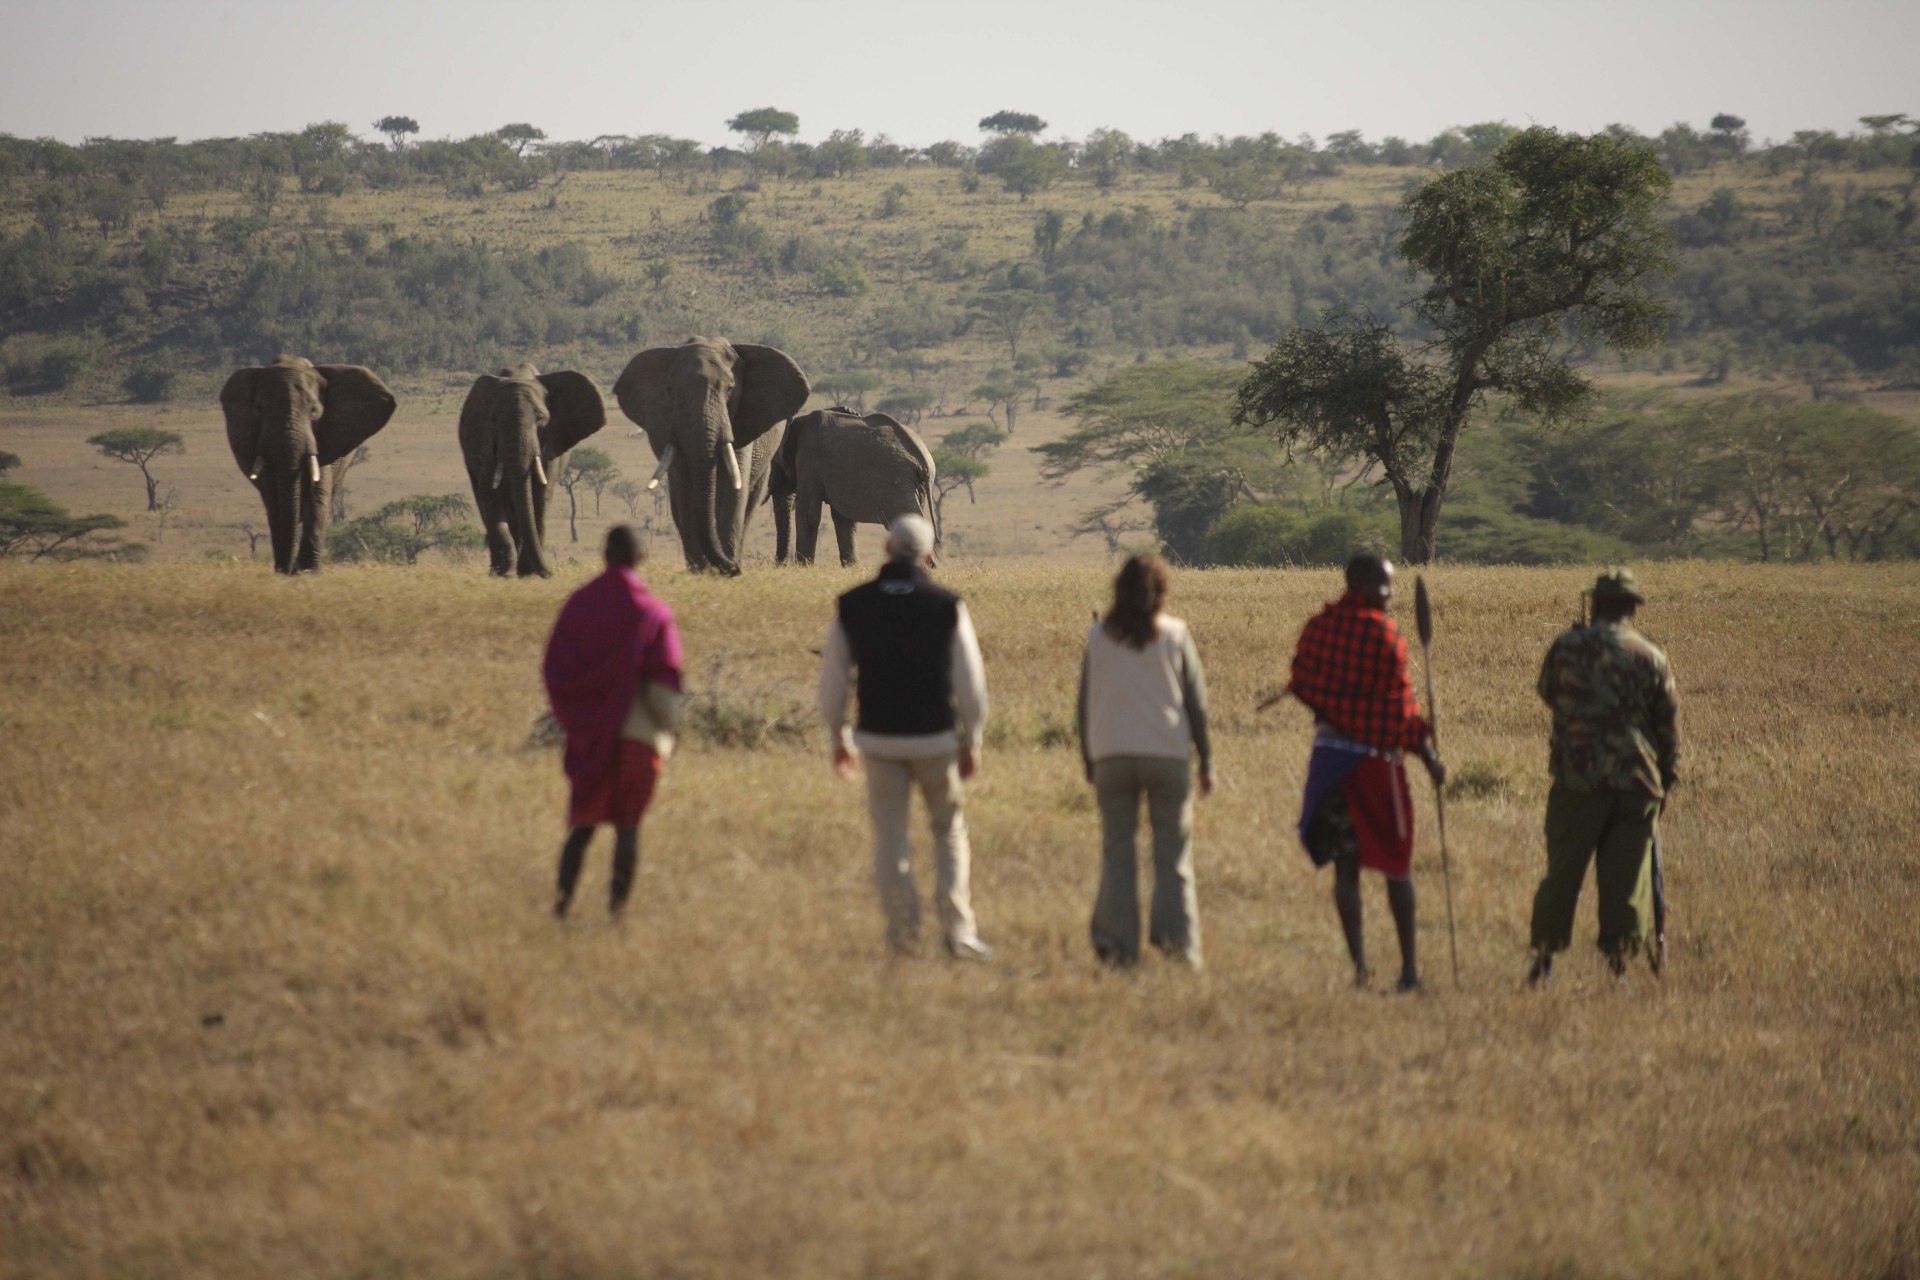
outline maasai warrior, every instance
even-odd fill
[[[630,892],[637,861],[639,823],[649,803],[662,763],[671,754],[681,695],[681,644],[670,608],[649,593],[634,567],[642,560],[638,535],[627,525],[615,525],[607,535],[604,573],[573,594],[561,609],[546,649],[543,674],[555,717],[565,733],[564,769],[570,782],[569,833],[561,851],[554,915],[566,916],[594,828],[609,823],[617,832],[609,904],[617,918]]]
[[[1288,690],[1316,716],[1316,731],[1299,827],[1300,838],[1316,865],[1335,864],[1334,898],[1359,987],[1369,982],[1363,942],[1360,868],[1382,872],[1400,946],[1402,965],[1398,991],[1416,991],[1415,895],[1410,873],[1413,838],[1412,806],[1401,752],[1416,749],[1437,786],[1446,773],[1432,745],[1408,675],[1408,648],[1386,610],[1393,593],[1393,565],[1379,556],[1355,556],[1346,567],[1347,594],[1307,622],[1297,643]]]
[[[1625,961],[1646,939],[1654,916],[1656,823],[1678,776],[1677,697],[1666,654],[1634,629],[1630,621],[1644,598],[1631,571],[1614,568],[1598,577],[1591,594],[1593,622],[1564,631],[1549,648],[1538,682],[1538,693],[1551,709],[1550,788],[1546,812],[1547,869],[1535,896],[1531,925],[1532,964],[1528,982],[1537,983],[1549,976],[1554,954],[1569,947],[1576,906],[1589,860],[1594,861],[1599,921],[1598,943],[1616,977],[1624,974]]]

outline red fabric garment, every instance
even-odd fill
[[[1419,710],[1408,674],[1408,646],[1390,617],[1350,592],[1307,622],[1297,643],[1288,690],[1325,723],[1346,738],[1377,749],[1416,749],[1427,739],[1428,727]]]
[[[652,796],[660,769],[660,759],[648,743],[622,739],[616,743],[613,766],[596,779],[572,784],[569,804],[569,825],[573,827],[607,825],[626,827],[639,825]]]
[[[650,594],[635,571],[617,564],[570,596],[558,616],[544,655],[543,676],[555,717],[566,734],[564,769],[577,794],[589,794],[617,768],[621,732],[640,682],[650,681],[681,690],[682,647],[670,608]]]
[[[1413,845],[1412,801],[1406,770],[1399,761],[1369,756],[1362,759],[1347,779],[1342,790],[1352,819],[1360,866],[1378,871],[1389,878],[1404,878],[1410,874]]]

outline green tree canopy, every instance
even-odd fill
[[[496,136],[513,147],[516,157],[523,156],[528,145],[545,140],[547,136],[544,131],[530,124],[522,122],[507,124],[496,131]]]
[[[1005,135],[1033,135],[1043,132],[1047,127],[1047,122],[1034,114],[1003,110],[981,119],[977,126],[980,130]]]
[[[1402,256],[1430,281],[1415,308],[1435,337],[1418,350],[1404,347],[1384,324],[1363,313],[1328,311],[1316,326],[1284,336],[1246,378],[1236,397],[1235,422],[1273,428],[1283,444],[1316,446],[1377,468],[1394,489],[1401,514],[1401,556],[1411,564],[1429,561],[1461,431],[1489,391],[1549,424],[1579,418],[1594,389],[1567,361],[1574,343],[1634,352],[1657,344],[1669,314],[1644,285],[1671,269],[1670,238],[1659,211],[1672,181],[1647,145],[1602,134],[1582,136],[1533,127],[1509,138],[1486,164],[1460,167],[1429,180],[1407,197]]]
[[[726,121],[726,129],[743,135],[753,150],[763,146],[775,135],[792,136],[799,131],[799,118],[797,114],[772,107],[765,107],[742,112]]]
[[[377,131],[387,136],[394,151],[403,150],[407,136],[419,133],[420,127],[417,121],[411,117],[403,115],[388,115],[376,120],[372,127]]]
[[[1067,171],[1066,156],[1055,147],[1038,144],[1024,133],[1009,133],[991,142],[980,151],[976,164],[979,172],[999,178],[1007,190],[1014,192],[1023,202],[1033,193],[1046,189]]]
[[[157,456],[184,453],[184,443],[180,434],[151,427],[116,428],[90,437],[86,442],[99,450],[105,457],[134,465],[139,469],[145,482],[148,512],[160,509],[156,493],[157,481],[151,470],[151,462]]]

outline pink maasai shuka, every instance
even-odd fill
[[[589,812],[595,795],[612,790],[622,769],[621,732],[639,684],[648,680],[680,691],[682,651],[671,609],[649,593],[637,573],[623,566],[610,566],[603,574],[574,593],[560,611],[546,649],[542,672],[555,717],[565,732],[564,770],[572,785],[570,811]]]

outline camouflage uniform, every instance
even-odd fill
[[[1553,779],[1546,812],[1547,870],[1535,894],[1530,937],[1535,953],[1547,955],[1569,947],[1578,897],[1589,859],[1595,862],[1600,948],[1612,957],[1636,951],[1652,923],[1652,849],[1657,819],[1676,776],[1678,749],[1676,694],[1666,655],[1621,618],[1568,629],[1552,643],[1538,680],[1538,693],[1552,710],[1550,770]],[[1600,577],[1594,598],[1642,599],[1630,571],[1616,571]]]

